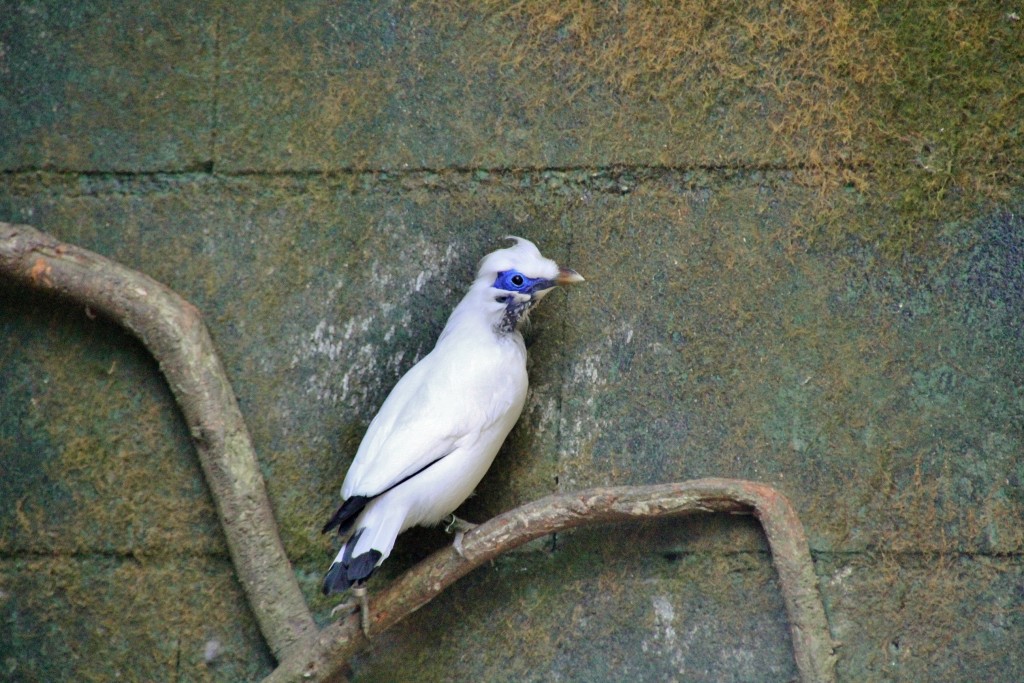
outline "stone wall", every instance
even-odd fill
[[[807,531],[839,656],[840,681],[1024,679],[1024,492],[1024,338],[1024,219],[1020,214],[1024,63],[1021,20],[999,3],[889,3],[874,8],[805,1],[677,4],[307,2],[208,3],[9,1],[0,15],[0,221],[26,223],[119,261],[169,285],[198,307],[211,330],[252,433],[289,556],[319,621],[333,605],[316,590],[334,547],[320,532],[366,424],[401,373],[428,351],[483,255],[517,233],[587,277],[587,284],[548,297],[527,331],[532,387],[522,419],[462,517],[479,520],[551,492],[717,476],[764,480],[792,499]],[[237,582],[186,430],[155,363],[133,338],[87,310],[0,282],[0,678],[7,680],[254,680],[274,667]],[[795,676],[785,614],[765,540],[751,519],[710,516],[678,522],[593,529],[546,539],[475,572],[353,661],[354,680],[588,680],[783,681]],[[369,586],[372,591],[448,540],[439,530],[413,530]]]

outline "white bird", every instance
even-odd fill
[[[366,631],[365,581],[389,555],[399,534],[413,525],[434,525],[451,514],[476,488],[521,413],[527,393],[526,350],[519,328],[534,305],[556,286],[584,281],[581,275],[542,256],[536,246],[526,239],[511,237],[515,245],[490,253],[481,260],[475,281],[451,315],[433,350],[416,364],[397,383],[370,424],[341,488],[343,503],[323,529],[324,533],[336,528],[345,541],[325,577],[322,588],[325,596],[351,588],[362,601],[363,625]],[[456,550],[460,550],[461,535],[456,537]]]

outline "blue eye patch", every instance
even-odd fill
[[[549,289],[557,285],[553,280],[542,278],[530,278],[514,270],[508,270],[499,272],[493,284],[494,288],[507,291],[518,292],[530,294],[537,291]]]

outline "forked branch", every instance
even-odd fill
[[[102,314],[134,333],[156,358],[187,422],[226,535],[234,566],[262,631],[279,664],[267,682],[338,680],[350,655],[366,645],[355,614],[317,631],[283,549],[248,433],[213,343],[195,307],[151,278],[84,249],[65,244],[29,226],[0,223],[0,276],[59,295]],[[464,557],[447,547],[415,566],[385,590],[372,597],[371,631],[385,630],[424,605],[459,578],[498,555],[538,537],[579,526],[710,512],[753,513],[765,529],[787,611],[797,667],[804,682],[834,681],[835,654],[802,525],[788,501],[771,487],[748,481],[707,479],[664,485],[596,489],[537,500],[488,521],[464,536]]]

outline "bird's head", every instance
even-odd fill
[[[497,330],[507,332],[515,330],[521,322],[525,320],[531,308],[556,286],[583,282],[584,278],[572,269],[561,267],[554,261],[543,256],[533,243],[523,238],[510,236],[516,242],[513,246],[490,253],[480,261],[475,287],[486,288],[485,303],[489,313],[494,313]]]

